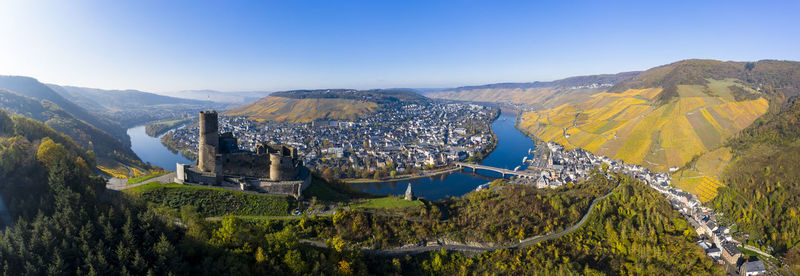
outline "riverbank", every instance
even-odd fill
[[[376,183],[384,183],[410,180],[422,178],[426,178],[447,173],[455,172],[460,170],[462,168],[453,167],[455,168],[447,168],[430,172],[422,172],[425,173],[421,175],[407,176],[403,176],[394,178],[386,179],[378,179],[380,180],[364,178],[352,179],[342,179],[340,180],[348,184]]]
[[[185,147],[184,145],[175,141],[172,136],[172,132],[170,131],[160,137],[160,143],[167,149],[174,154],[180,154],[186,159],[192,161],[197,161],[197,154],[190,149]]]
[[[145,124],[127,129],[127,133],[131,139],[131,148],[142,161],[151,165],[159,167],[166,170],[174,170],[176,163],[187,164],[194,163],[192,161],[178,153],[170,151],[162,142],[159,138],[153,137],[147,134],[145,130]]]
[[[532,140],[534,141],[534,143],[538,145],[542,143],[543,141],[541,140],[528,130],[522,127],[521,126],[522,117],[524,112],[525,111],[521,111],[517,112],[516,120],[514,125],[516,129]]]

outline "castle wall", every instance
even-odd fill
[[[198,168],[204,172],[216,172],[217,167],[216,162],[216,156],[218,152],[219,143],[218,124],[218,117],[215,111],[202,112],[202,110],[199,115],[199,130],[198,153]]]
[[[222,155],[223,169],[223,174],[256,178],[270,178],[270,161],[268,155],[258,155],[247,153],[234,153],[232,154],[226,154]]]

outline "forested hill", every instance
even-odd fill
[[[141,165],[141,161],[132,151],[128,143],[89,123],[76,117],[56,103],[47,99],[43,100],[26,96],[17,92],[0,89],[0,108],[30,118],[37,120],[58,131],[67,135],[84,148],[92,151],[101,159],[115,160],[123,163]]]
[[[166,96],[135,90],[108,90],[69,86],[62,86],[51,84],[46,85],[63,96],[71,98],[73,102],[89,110],[96,112],[108,112],[133,109],[149,106],[160,105],[164,106],[173,105],[208,106],[213,103],[205,101],[185,99]]]
[[[427,98],[411,90],[403,89],[386,89],[362,90],[336,89],[327,89],[323,90],[296,90],[271,93],[269,96],[299,99],[345,99],[379,103],[380,104],[387,104],[395,102],[428,102]]]
[[[0,110],[0,194],[3,198],[13,219],[12,225],[1,225],[4,231],[0,232],[0,273],[7,275],[126,275],[187,274],[187,264],[182,263],[182,254],[176,250],[178,240],[182,235],[175,226],[142,205],[105,193],[105,179],[93,174],[93,157],[83,151],[67,137],[34,120],[18,116],[11,117],[4,111]],[[114,199],[104,201],[100,198]]]
[[[790,61],[766,60],[754,62],[741,62],[692,59],[677,62],[653,68],[619,82],[609,89],[610,92],[623,92],[629,89],[663,88],[657,99],[663,104],[674,98],[679,97],[678,91],[680,86],[696,85],[702,87],[705,93],[713,96],[714,91],[709,85],[709,79],[718,80],[734,79],[743,85],[754,88],[769,95],[779,96],[783,99],[800,94],[800,62]],[[738,100],[753,97],[750,93],[738,89],[733,91]]]
[[[124,128],[119,124],[92,114],[54,91],[46,85],[41,83],[34,78],[18,76],[0,76],[0,89],[5,89],[40,101],[45,100],[50,101],[77,119],[82,120],[113,136],[127,144],[129,139]]]
[[[320,119],[343,120],[356,120],[385,108],[403,103],[426,103],[430,100],[410,90],[366,90],[362,91],[341,89],[330,89],[326,90],[299,90],[274,93],[255,102],[235,108],[224,114],[228,116],[245,116],[256,121],[274,121],[298,123],[303,122],[309,122]]]
[[[750,234],[747,243],[764,249],[773,248],[775,255],[785,257],[785,262],[791,266],[794,272],[800,275],[800,100],[796,96],[780,106],[779,111],[768,113],[727,142],[735,158],[721,177],[726,186],[719,189],[719,193],[712,203],[713,207],[719,212],[723,213],[728,220],[736,225],[735,229]]]
[[[193,115],[201,110],[218,109],[223,109],[229,105],[207,101],[186,99],[166,96],[135,90],[109,90],[48,84],[47,86],[57,93],[96,115],[118,122],[123,128],[127,128],[154,121],[181,118],[189,115]]]

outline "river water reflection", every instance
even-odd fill
[[[143,161],[160,167],[167,170],[174,171],[176,168],[176,163],[189,164],[194,164],[194,162],[187,159],[179,153],[173,153],[162,144],[160,140],[161,136],[155,138],[146,134],[144,125],[128,129],[126,133],[130,136],[132,149],[139,157]]]

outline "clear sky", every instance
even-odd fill
[[[307,88],[336,88],[445,87],[502,82],[543,81],[578,75],[640,70],[688,58],[707,58],[725,60],[800,59],[800,1],[661,1],[517,1],[332,1],[159,1],[54,1],[12,0],[0,2],[0,74],[32,76],[43,82],[110,89],[136,89],[159,92],[194,89],[239,90],[281,90]]]

